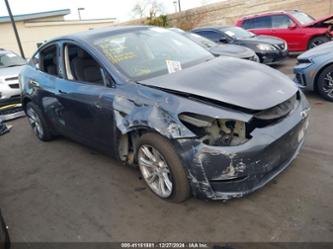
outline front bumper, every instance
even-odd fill
[[[314,90],[314,85],[315,77],[317,73],[317,71],[314,64],[310,63],[302,63],[304,64],[299,64],[294,67],[294,73],[295,77],[294,78],[294,82],[302,89],[304,89],[312,91]]]
[[[13,99],[8,99],[0,101],[0,118],[2,121],[6,121],[18,118],[24,116],[25,116],[25,114],[23,110],[21,102],[21,98],[11,98]]]
[[[0,84],[0,118],[4,121],[15,119],[21,117],[25,115],[24,111],[23,111],[21,102],[22,100],[21,95],[21,91],[18,82],[12,82],[11,84],[1,83]]]
[[[188,171],[188,177],[191,184],[193,195],[200,198],[219,200],[226,200],[232,198],[241,197],[262,187],[289,166],[292,161],[294,160],[301,148],[304,140],[304,134],[308,125],[307,111],[309,110],[309,105],[303,94],[301,94],[301,99],[297,108],[285,118],[281,121],[273,125],[262,128],[257,128],[251,133],[252,137],[247,143],[237,146],[222,147],[206,145],[197,140],[184,139],[179,141],[180,150]]]
[[[15,82],[10,84],[4,83],[0,83],[0,100],[4,100],[12,98],[18,97],[21,95],[21,91],[18,82]]]
[[[268,64],[274,64],[279,63],[286,59],[288,56],[288,50],[276,50],[278,51],[264,52],[260,51],[256,51],[261,63]]]

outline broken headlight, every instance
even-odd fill
[[[241,121],[226,119],[216,119],[208,117],[195,114],[187,114],[189,113],[179,115],[179,118],[187,128],[197,135],[202,142],[208,145],[217,146],[233,146],[242,144],[248,141],[246,130],[246,123]]]

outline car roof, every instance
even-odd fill
[[[236,26],[228,25],[224,25],[226,26],[208,26],[196,28],[191,31],[197,31],[212,30],[220,30],[225,28],[234,27]]]
[[[47,44],[54,41],[66,39],[73,40],[90,40],[106,33],[111,34],[123,33],[123,32],[139,30],[144,29],[151,28],[154,26],[142,25],[140,26],[116,26],[108,27],[93,29],[86,31],[71,34],[58,37],[57,37],[46,42],[45,44]]]
[[[264,12],[256,14],[245,16],[240,18],[240,20],[250,19],[253,18],[263,16],[273,15],[280,14],[289,14],[293,12],[301,12],[298,10],[283,10],[279,11],[276,11]]]

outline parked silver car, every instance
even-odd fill
[[[302,54],[297,58],[298,64],[294,67],[295,79],[300,88],[312,91],[316,91],[324,98],[329,101],[333,102],[333,41],[321,45],[314,48]]]
[[[26,61],[14,52],[8,50],[0,49],[0,116],[4,120],[6,120],[22,116],[21,105],[21,92],[19,83],[18,76],[24,64],[26,64]]]

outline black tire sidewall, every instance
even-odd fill
[[[173,186],[172,192],[170,196],[166,198],[161,197],[154,193],[148,185],[147,185],[150,190],[157,196],[162,199],[177,203],[182,202],[189,198],[190,194],[190,188],[189,181],[187,177],[187,174],[182,162],[173,146],[167,139],[160,135],[156,133],[146,133],[139,138],[137,149],[138,147],[138,151],[136,153],[136,160],[137,158],[139,149],[142,145],[149,145],[155,148],[159,151],[166,161],[170,170],[171,179]]]
[[[324,36],[319,36],[312,38],[309,43],[308,48],[308,49],[315,48],[310,46],[312,45],[314,41],[319,40],[323,41],[323,43],[325,43],[329,41],[330,39],[328,37]]]
[[[36,114],[37,114],[41,124],[41,126],[43,130],[43,136],[35,134],[40,140],[44,141],[48,141],[52,139],[52,133],[49,128],[43,115],[42,112],[39,107],[35,104],[31,102],[29,102],[26,106],[26,113],[27,113],[29,108],[33,109]]]
[[[331,65],[324,68],[320,74],[317,81],[317,85],[318,93],[325,99],[329,101],[333,102],[333,98],[329,97],[326,93],[323,92],[324,79],[328,72],[333,72],[333,65]]]

